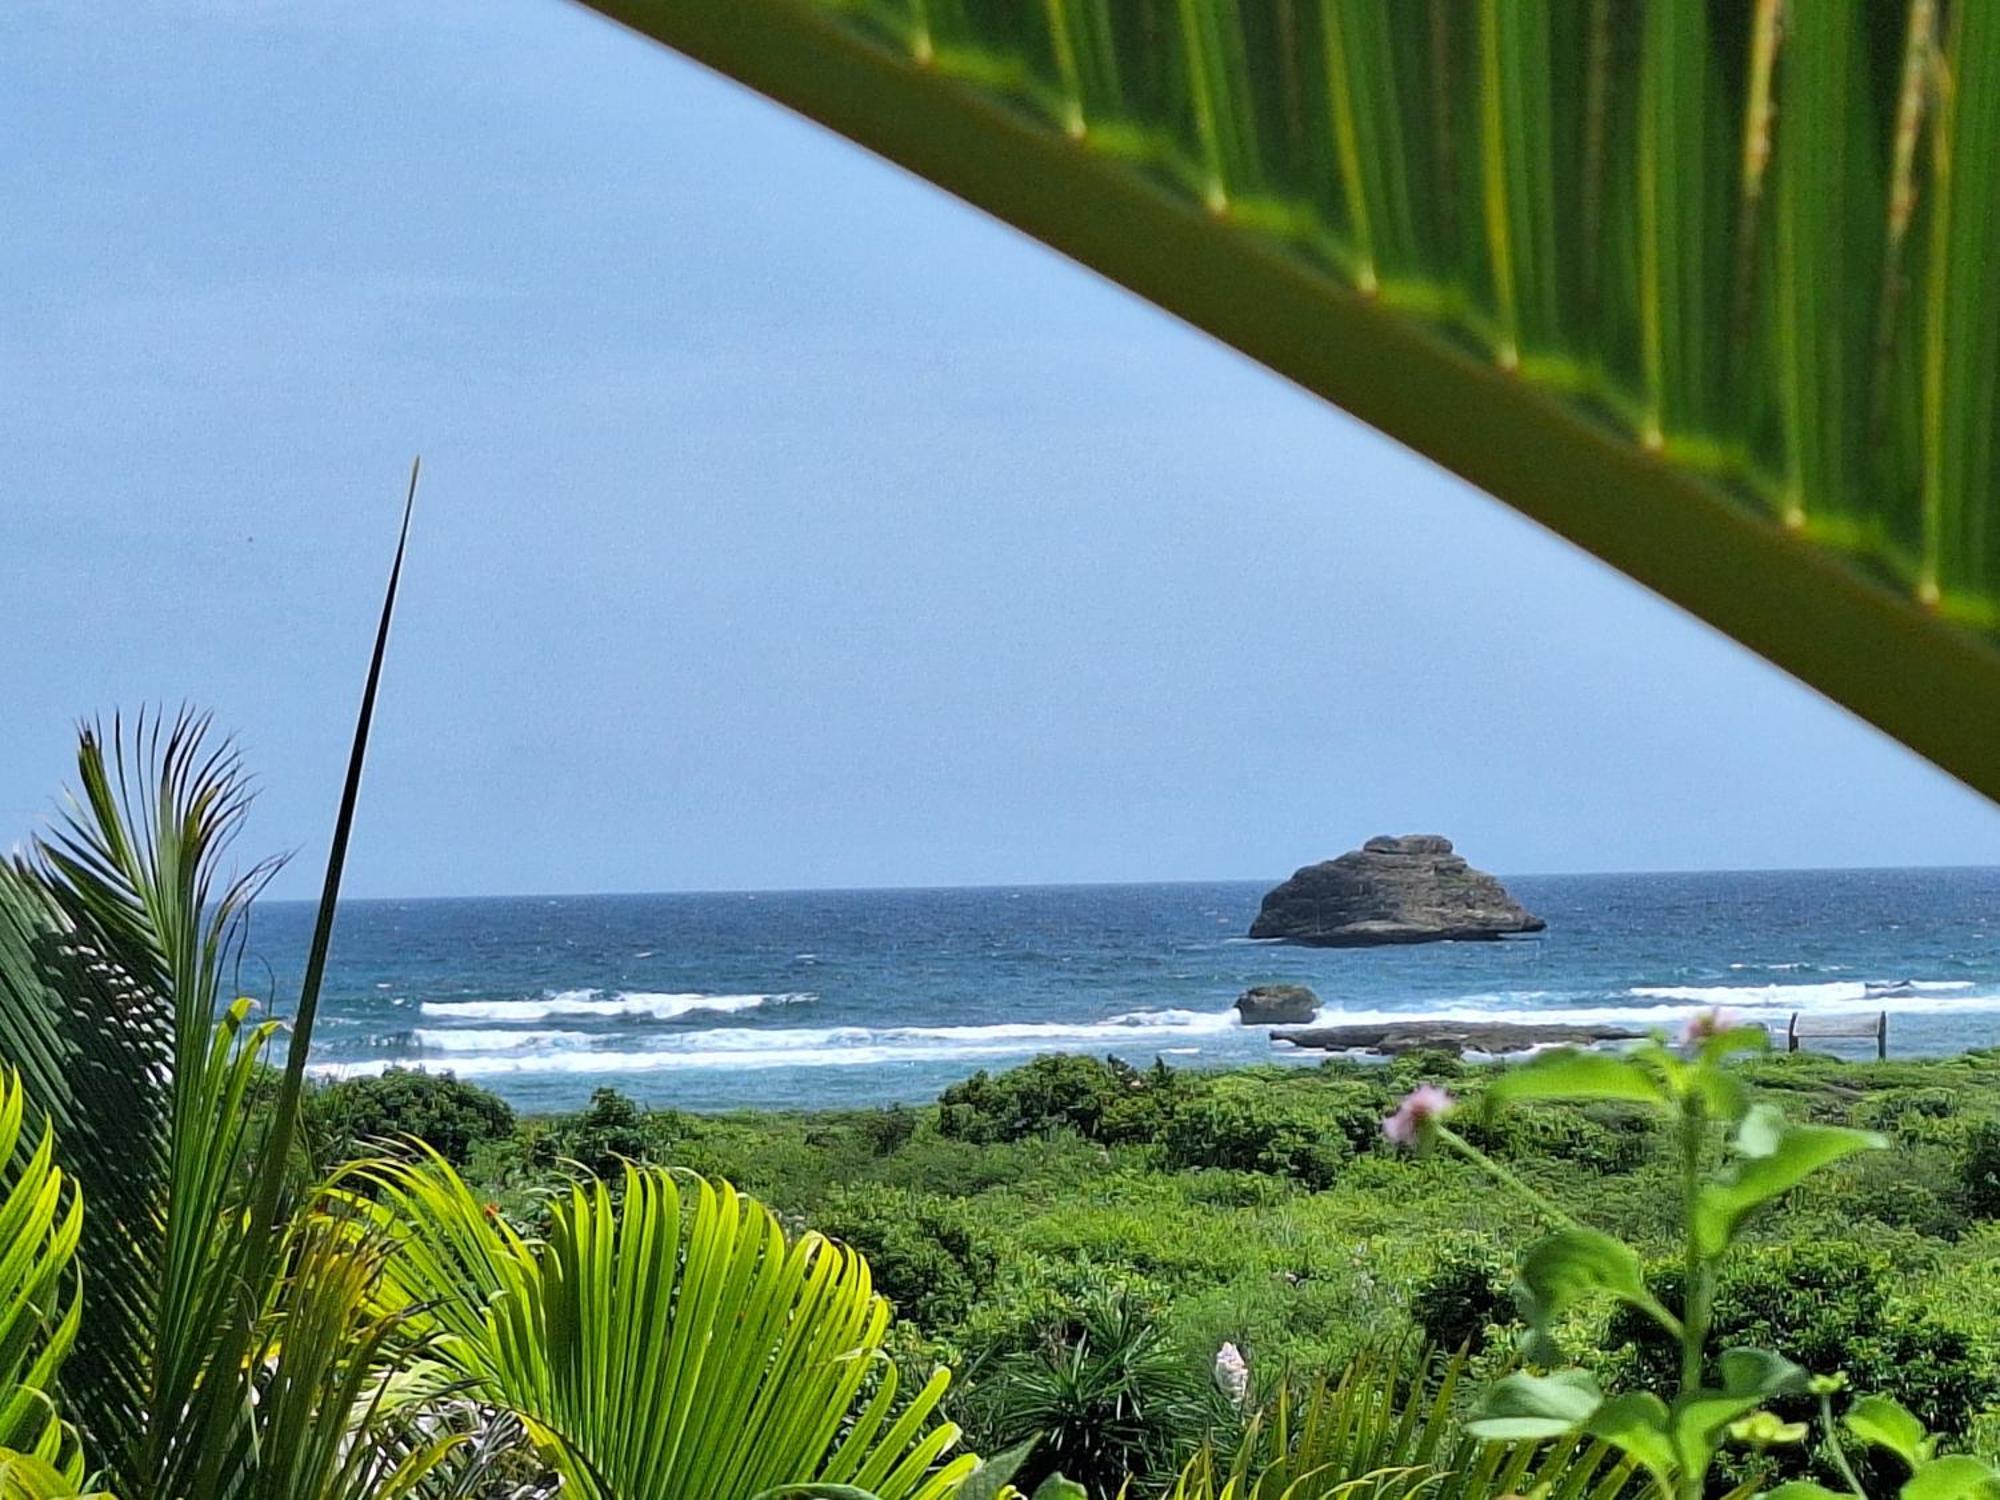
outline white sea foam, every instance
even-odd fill
[[[594,1033],[521,1025],[554,1017],[658,1023],[705,1015],[724,1016],[813,999],[809,994],[738,995],[621,993],[576,990],[535,1000],[425,1003],[425,1017],[471,1024],[427,1026],[409,1035],[416,1051],[401,1056],[323,1063],[314,1070],[324,1077],[363,1076],[400,1066],[447,1068],[466,1078],[842,1067],[1018,1059],[1042,1051],[1198,1054],[1233,1035],[1250,1041],[1263,1029],[1242,1026],[1234,1010],[1153,1009],[1082,1021],[1014,1021],[980,1025],[777,1027],[719,1025],[658,1029],[641,1025]],[[2000,1014],[2000,993],[1967,980],[1888,980],[1636,986],[1614,996],[1590,996],[1572,991],[1517,989],[1465,994],[1433,1007],[1322,1009],[1318,1024],[1379,1025],[1423,1021],[1466,1023],[1568,1023],[1676,1030],[1690,1016],[1718,1007],[1781,1030],[1789,1013]]]
[[[817,999],[816,995],[800,992],[769,994],[729,994],[622,992],[607,996],[594,988],[559,992],[537,1000],[424,1002],[421,1013],[434,1018],[504,1022],[532,1022],[558,1017],[634,1018],[669,1020],[696,1013],[736,1013],[771,1005],[803,1003]]]
[[[1673,1029],[1694,1015],[1723,1008],[1750,1022],[1782,1027],[1792,1011],[1819,1014],[1872,1014],[1886,1010],[1893,1016],[1923,1014],[2000,1014],[2000,993],[1979,990],[1971,981],[1883,981],[1830,984],[1637,987],[1624,992],[1637,1004],[1535,1005],[1481,1003],[1501,999],[1516,1000],[1534,992],[1516,992],[1512,997],[1473,996],[1432,1008],[1322,1010],[1316,1025],[1392,1025],[1422,1022],[1470,1024],[1571,1024]]]
[[[594,1040],[589,1033],[569,1031],[462,1028],[419,1028],[410,1034],[418,1048],[426,1052],[477,1053],[535,1052],[588,1048]]]
[[[466,1078],[527,1074],[622,1073],[691,1069],[746,1069],[962,1060],[1015,1056],[1039,1050],[1083,1049],[1149,1040],[1180,1041],[1230,1032],[1240,1026],[1234,1010],[1217,1012],[1167,1009],[1129,1012],[1098,1022],[1016,1022],[981,1026],[782,1028],[721,1027],[647,1037],[645,1046],[591,1047],[594,1038],[585,1033],[428,1029],[415,1034],[421,1048],[452,1053],[435,1064]],[[420,1057],[325,1063],[314,1068],[323,1077],[370,1076],[390,1067],[424,1067]],[[516,1039],[539,1036],[564,1039],[542,1048],[516,1046]],[[433,1038],[479,1038],[485,1045],[433,1044]]]
[[[1886,980],[1758,985],[1676,986],[1636,987],[1627,992],[1635,998],[1731,1008],[1783,1008],[1789,1010],[1824,1011],[1934,1008],[1914,1003],[1927,996],[1962,993],[1974,988],[1972,981],[1920,981]]]

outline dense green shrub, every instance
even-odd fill
[[[1464,1077],[1469,1067],[1458,1053],[1433,1048],[1417,1048],[1395,1055],[1382,1069],[1387,1092],[1397,1096],[1424,1082],[1446,1082]],[[1347,1071],[1353,1065],[1342,1060],[1333,1060],[1324,1066],[1330,1071]]]
[[[1284,1103],[1245,1093],[1216,1091],[1184,1098],[1173,1109],[1161,1138],[1164,1161],[1175,1168],[1213,1168],[1287,1176],[1316,1191],[1331,1186],[1352,1151],[1345,1136],[1329,1130],[1325,1121],[1286,1107]]]
[[[1067,1055],[1046,1055],[996,1076],[982,1070],[940,1095],[939,1132],[946,1137],[981,1144],[1015,1141],[1064,1129],[1106,1144],[1145,1143],[1157,1139],[1175,1099],[1184,1091],[1182,1076],[1159,1062],[1142,1072],[1115,1058],[1104,1059]]]
[[[1491,1327],[1514,1322],[1513,1269],[1492,1245],[1475,1241],[1450,1246],[1411,1296],[1410,1315],[1432,1348],[1476,1354],[1485,1348]]]
[[[515,1128],[514,1110],[498,1096],[449,1074],[392,1068],[377,1076],[345,1080],[314,1089],[309,1102],[309,1129],[333,1155],[349,1154],[372,1143],[414,1135],[459,1167],[466,1166],[476,1145],[510,1136]]]
[[[660,1155],[656,1148],[669,1144],[682,1133],[682,1118],[674,1111],[649,1111],[613,1087],[595,1089],[585,1110],[561,1120],[537,1141],[537,1153],[548,1166],[559,1160],[576,1162],[601,1178],[618,1179],[626,1162],[643,1163]]]
[[[1975,1122],[1966,1132],[1960,1160],[1959,1183],[1966,1212],[1974,1217],[1985,1219],[2000,1218],[2000,1121],[1988,1119]]]
[[[859,1123],[859,1132],[870,1153],[876,1157],[891,1156],[909,1143],[917,1129],[917,1114],[899,1104],[864,1114]]]
[[[1948,1441],[1965,1437],[1980,1412],[2000,1397],[2000,1371],[1964,1332],[1945,1325],[1892,1295],[1903,1273],[1888,1255],[1840,1240],[1749,1247],[1731,1262],[1716,1291],[1712,1346],[1719,1349],[1741,1346],[1778,1349],[1813,1373],[1847,1375],[1852,1390],[1890,1395]],[[1622,1385],[1659,1388],[1674,1379],[1677,1354],[1651,1320],[1626,1308],[1613,1316],[1606,1346],[1613,1351],[1609,1373]],[[1779,1449],[1772,1454],[1783,1477],[1799,1477],[1809,1471],[1832,1483],[1839,1478],[1821,1453]],[[1679,1306],[1684,1287],[1676,1268],[1662,1268],[1650,1279],[1668,1305]],[[1806,1420],[1812,1413],[1810,1398],[1794,1397],[1773,1405],[1788,1420]]]
[[[1655,1159],[1661,1147],[1657,1122],[1644,1110],[1621,1106],[1545,1103],[1532,1110],[1507,1112],[1487,1119],[1468,1110],[1459,1116],[1458,1133],[1487,1154],[1510,1162],[1543,1159],[1563,1162],[1601,1176],[1632,1171]]]
[[[1872,1093],[1860,1101],[1852,1112],[1853,1124],[1893,1135],[1901,1141],[1917,1144],[1955,1144],[1965,1132],[1958,1122],[1957,1098],[1952,1090],[1941,1088],[1914,1088]]]
[[[899,1314],[932,1334],[955,1326],[992,1284],[998,1265],[997,1249],[960,1201],[934,1194],[872,1185],[834,1188],[811,1210],[810,1226],[861,1251],[869,1263],[876,1290],[889,1299]]]

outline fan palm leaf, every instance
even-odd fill
[[[978,1465],[972,1456],[945,1457],[959,1433],[934,1415],[949,1378],[941,1369],[920,1390],[906,1394],[882,1348],[890,1315],[859,1255],[814,1234],[788,1242],[773,1213],[726,1185],[628,1166],[618,1192],[597,1179],[575,1185],[550,1204],[547,1237],[531,1242],[477,1200],[444,1159],[428,1152],[417,1162],[378,1162],[355,1170],[382,1233],[396,1238],[388,1282],[410,1320],[432,1336],[437,1355],[477,1396],[520,1416],[572,1493],[618,1500],[741,1500],[791,1484],[851,1486],[886,1500],[944,1500]]]
[[[1743,641],[1989,793],[2000,793],[2000,462],[1990,410],[2000,351],[2000,12],[1976,0],[1698,4],[1683,0],[973,0],[912,5],[911,0],[591,0],[595,7],[803,111],[1116,279],[1451,468]]]

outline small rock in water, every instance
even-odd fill
[[[1245,1025],[1301,1025],[1311,1022],[1318,1013],[1320,1002],[1315,992],[1307,986],[1291,984],[1265,984],[1246,989],[1235,1001],[1235,1007]]]

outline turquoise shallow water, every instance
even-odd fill
[[[1509,888],[1550,923],[1546,935],[1498,942],[1364,950],[1310,950],[1244,939],[1266,883],[350,902],[336,928],[315,1061],[331,1077],[400,1064],[454,1070],[533,1108],[566,1108],[606,1081],[650,1101],[697,1109],[836,1106],[922,1100],[978,1067],[1001,1067],[1047,1050],[1071,1050],[1205,1066],[1299,1056],[1236,1022],[1229,1004],[1247,984],[1284,979],[1313,985],[1331,1022],[1403,1015],[1677,1022],[1693,1010],[1720,1004],[1781,1026],[1789,1012],[1891,1012],[1891,1054],[1941,1053],[2000,1043],[2000,869],[1512,877]],[[243,989],[285,1001],[294,993],[311,912],[303,902],[260,905],[241,974]]]

